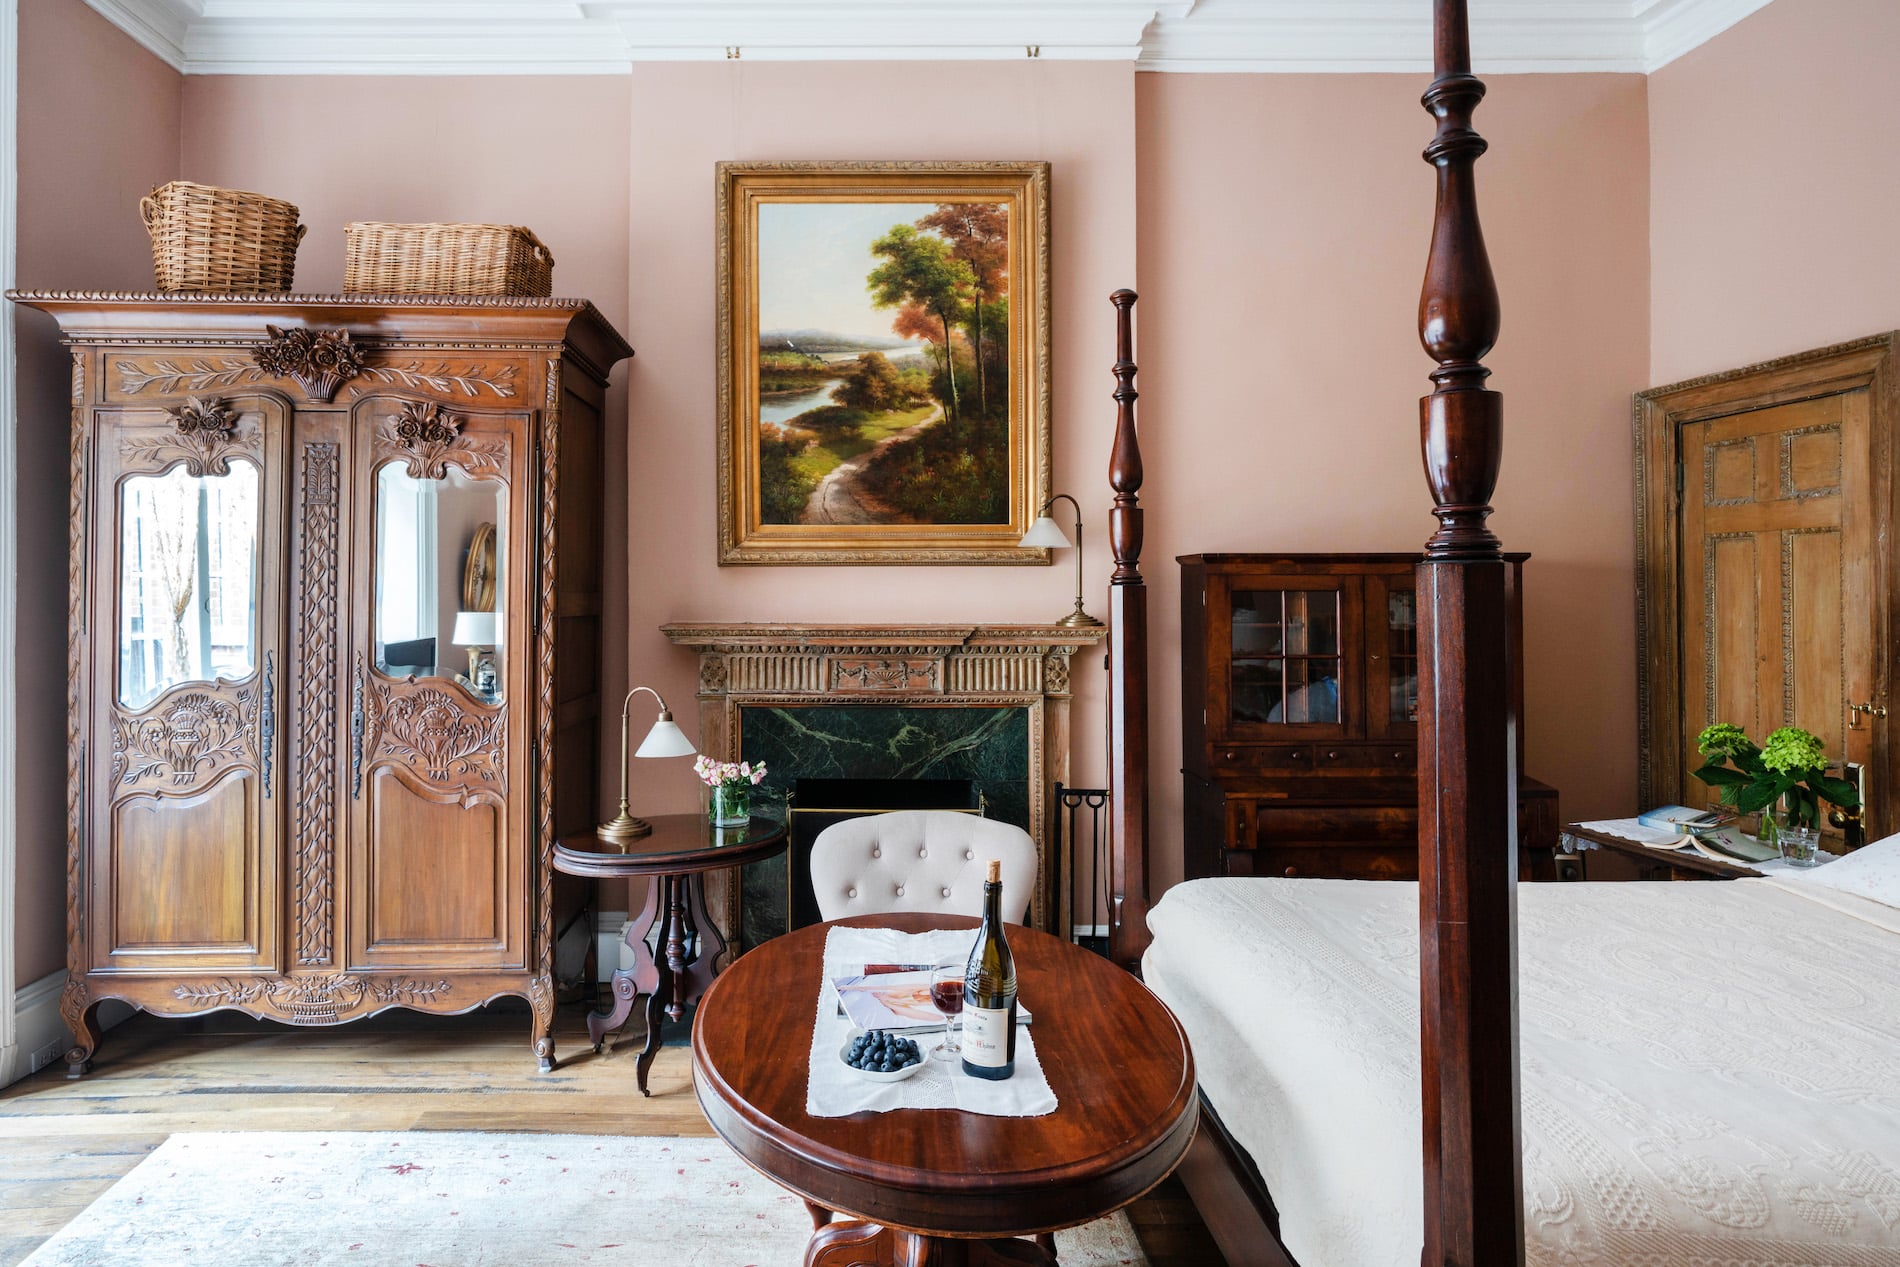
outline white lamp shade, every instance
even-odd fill
[[[1066,533],[1051,517],[1045,514],[1034,521],[1019,543],[1021,547],[1067,548],[1073,545]]]
[[[670,717],[663,717],[656,722],[634,754],[637,758],[658,758],[687,756],[696,754],[696,747]]]
[[[469,647],[485,647],[495,645],[497,625],[496,613],[492,611],[459,611],[456,616],[451,640],[454,645]]]

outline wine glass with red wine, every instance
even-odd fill
[[[961,1048],[958,1041],[957,1026],[964,1006],[965,966],[963,959],[936,964],[931,971],[930,992],[933,1005],[946,1019],[944,1041],[930,1052],[931,1058],[946,1061],[955,1061],[961,1058]]]

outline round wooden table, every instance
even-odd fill
[[[660,1047],[662,1019],[680,1020],[684,1006],[701,998],[714,980],[717,959],[728,944],[705,908],[702,877],[705,873],[770,857],[785,847],[786,832],[783,824],[756,816],[743,828],[714,829],[702,813],[650,817],[651,835],[616,843],[591,832],[558,840],[554,853],[554,869],[570,875],[600,878],[648,878],[645,908],[628,927],[626,943],[633,952],[634,967],[612,973],[613,1005],[609,1011],[589,1014],[586,1025],[595,1051],[600,1052],[606,1034],[624,1025],[639,994],[648,995],[646,1041],[636,1065],[636,1081],[643,1095],[650,1095],[647,1076]],[[647,941],[657,927],[656,952]]]
[[[1052,1231],[1092,1221],[1137,1198],[1176,1169],[1194,1135],[1198,1110],[1194,1065],[1185,1035],[1169,1011],[1132,976],[1099,957],[1043,933],[1010,927],[1022,999],[1035,1015],[1031,1033],[1059,1107],[1049,1115],[1022,1119],[922,1108],[818,1119],[805,1112],[808,1066],[828,923],[769,940],[730,966],[701,1000],[692,1036],[697,1097],[716,1132],[755,1168],[805,1200],[816,1226],[805,1259],[806,1267],[844,1267],[848,1264],[1054,1265]],[[849,926],[901,929],[975,928],[972,918],[887,913],[839,921]]]

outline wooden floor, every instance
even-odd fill
[[[465,1130],[702,1137],[711,1133],[691,1090],[689,1052],[683,1045],[663,1048],[651,1073],[651,1099],[639,1097],[632,1078],[641,1032],[635,1023],[632,1041],[597,1058],[588,1049],[578,1007],[562,1007],[557,1018],[557,1071],[540,1075],[529,1051],[526,1006],[505,1002],[473,1016],[434,1018],[399,1012],[333,1029],[295,1029],[226,1012],[187,1022],[138,1016],[106,1034],[93,1072],[74,1082],[57,1064],[0,1092],[0,1267],[14,1267],[174,1132],[214,1130]],[[1172,1179],[1128,1211],[1154,1267],[1223,1267],[1223,1261],[1183,1190]]]

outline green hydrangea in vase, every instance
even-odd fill
[[[1708,762],[1694,776],[1717,790],[1721,802],[1741,813],[1761,813],[1759,835],[1764,844],[1774,844],[1793,865],[1813,865],[1818,838],[1821,800],[1851,811],[1859,807],[1858,789],[1850,782],[1828,776],[1825,744],[1812,733],[1793,725],[1773,730],[1758,748],[1737,725],[1718,723],[1707,727],[1698,738],[1698,749]]]
[[[747,825],[750,817],[752,789],[766,777],[766,763],[718,762],[702,754],[696,760],[693,767],[696,775],[709,786],[708,817],[713,827],[722,828]]]

